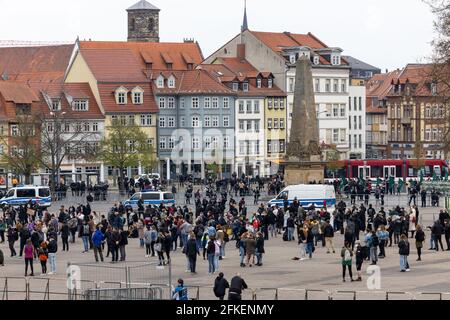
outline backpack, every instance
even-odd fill
[[[90,233],[90,229],[89,224],[88,226],[87,224],[83,226],[83,235],[89,235]]]
[[[374,247],[379,246],[379,240],[378,235],[377,237],[376,235],[372,237],[372,246]]]
[[[288,241],[288,237],[287,230],[285,230],[282,237],[283,237],[283,241]]]
[[[347,249],[346,248],[344,255],[344,261],[347,262],[348,262],[352,260],[352,257],[350,251]]]

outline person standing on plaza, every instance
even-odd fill
[[[61,225],[60,231],[63,247],[62,251],[69,251],[69,229],[67,222],[63,222]]]
[[[236,273],[236,275],[231,279],[228,297],[228,300],[238,301],[242,300],[242,291],[248,288],[248,286],[244,280],[241,276],[240,273]]]
[[[118,260],[119,250],[119,246],[121,238],[121,235],[118,229],[119,228],[114,227],[114,228],[111,235],[111,248],[112,258],[112,262],[117,262]]]
[[[46,275],[47,273],[47,267],[48,253],[47,244],[46,242],[42,242],[39,250],[38,257],[38,258],[40,262],[42,271],[42,275]]]
[[[349,275],[352,282],[355,280],[353,280],[352,271],[352,261],[353,253],[351,249],[351,246],[347,241],[341,251],[341,255],[342,261],[341,260],[342,266],[342,270],[343,282],[345,282],[346,269],[348,269]]]
[[[58,249],[56,240],[54,237],[50,237],[49,239],[47,249],[48,247],[48,258],[50,265],[50,272],[47,274],[51,275],[56,273],[56,253]]]
[[[151,225],[147,225],[146,227],[146,231],[145,229],[143,237],[146,253],[145,256],[147,259],[152,254],[151,247],[152,240],[151,237],[152,230],[151,229]],[[154,255],[153,253],[152,257]]]
[[[256,249],[256,241],[252,233],[250,233],[245,241],[246,250],[247,262],[247,266],[252,267],[252,265],[254,262],[254,257]]]
[[[210,274],[214,274],[215,270],[215,263],[214,259],[215,251],[215,237],[213,236],[214,237],[210,237],[207,244],[207,251],[208,266],[208,273]]]
[[[178,300],[185,301],[189,300],[188,295],[188,289],[184,286],[184,282],[183,279],[178,279],[177,284],[178,282],[178,285],[173,292],[172,296],[172,300]]]
[[[12,226],[9,226],[8,229],[7,234],[7,238],[9,246],[11,257],[18,255],[14,247],[14,243],[18,240],[18,233],[16,228]]]
[[[125,261],[126,259],[126,245],[128,245],[128,240],[129,232],[125,230],[122,230],[120,233],[119,249],[120,251],[120,261]]]
[[[366,236],[366,244],[369,248],[371,263],[371,265],[376,265],[378,260],[377,250],[379,245],[379,239],[375,231],[371,231],[373,232],[368,232]]]
[[[387,245],[389,237],[389,233],[385,230],[385,226],[384,225],[380,225],[380,226],[376,234],[377,234],[379,241],[379,246],[380,252],[378,256],[380,258],[385,258],[386,256],[385,249]]]
[[[431,229],[432,235],[434,240],[435,248],[436,251],[439,251],[439,244],[440,246],[442,251],[444,251],[442,241],[442,235],[444,232],[444,228],[440,222],[440,220],[436,220],[432,228]]]
[[[201,255],[199,249],[197,245],[196,238],[194,232],[190,232],[188,240],[183,249],[189,261],[189,263],[191,274],[196,274],[196,267],[197,255]]]
[[[357,281],[362,281],[362,276],[361,278],[362,272],[361,274],[362,265],[364,261],[365,257],[365,249],[361,246],[361,242],[359,240],[355,242],[355,260],[357,273],[358,277],[356,280]]]
[[[331,253],[330,252],[330,250],[334,253],[335,253],[335,249],[333,245],[334,229],[332,225],[331,226],[330,221],[327,220],[325,224],[324,229],[323,236],[324,234],[325,243],[327,250],[327,254]]]
[[[104,236],[100,229],[100,227],[98,224],[94,233],[92,236],[92,240],[93,244],[94,256],[97,263],[98,261],[98,254],[100,257],[101,262],[104,262],[102,246],[104,240]]]
[[[31,273],[30,276],[34,276],[33,262],[34,256],[34,247],[32,243],[31,239],[28,239],[26,244],[24,248],[25,268],[25,276],[29,275],[28,274],[28,266],[30,266]]]
[[[229,283],[228,282],[224,277],[224,275],[221,271],[216,279],[215,279],[213,291],[216,297],[220,299],[218,300],[224,300],[224,297],[226,293],[226,289],[230,287]]]
[[[417,253],[418,257],[416,261],[421,261],[421,256],[424,240],[425,242],[425,234],[423,230],[422,229],[421,225],[417,225],[416,228],[416,232],[415,236]]]
[[[407,236],[403,233],[400,238],[400,240],[398,244],[399,249],[400,261],[400,266],[401,272],[410,271],[409,266],[407,259],[408,256],[410,252],[410,247]]]
[[[7,230],[7,226],[6,221],[2,218],[0,218],[0,243],[4,243],[5,241],[5,231]]]
[[[89,251],[90,235],[90,226],[88,225],[86,220],[84,220],[83,223],[81,230],[82,236],[83,245],[84,249],[83,253],[85,253]]]
[[[261,266],[263,265],[262,261],[263,255],[265,252],[264,246],[264,242],[265,242],[263,234],[260,232],[257,233],[256,242],[256,248],[255,252],[257,260],[256,266]]]

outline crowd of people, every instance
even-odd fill
[[[298,241],[300,254],[292,259],[302,261],[312,259],[316,250],[321,246],[326,253],[332,255],[338,251],[334,239],[338,233],[345,240],[340,252],[343,281],[348,271],[351,280],[362,281],[362,263],[379,264],[386,256],[386,247],[398,246],[400,271],[407,272],[411,269],[408,260],[411,238],[417,250],[417,261],[421,261],[426,229],[430,230],[430,250],[444,250],[441,236],[445,236],[446,250],[450,250],[450,215],[444,208],[439,214],[439,219],[429,226],[423,226],[419,209],[413,197],[405,207],[397,206],[389,210],[384,210],[383,187],[379,186],[366,197],[361,198],[350,189],[349,202],[339,201],[333,212],[326,207],[302,207],[296,198],[292,203],[285,199],[282,205],[270,206],[259,201],[258,193],[277,194],[284,184],[282,175],[276,175],[266,181],[233,176],[231,180],[211,181],[194,191],[193,183],[186,181],[178,187],[186,189],[186,204],[145,206],[141,200],[136,210],[121,203],[114,204],[107,213],[100,214],[92,210],[90,204],[66,207],[61,206],[57,214],[31,206],[4,207],[0,215],[0,240],[8,242],[11,257],[19,256],[24,259],[26,276],[34,276],[33,262],[39,261],[42,274],[56,274],[56,261],[58,250],[67,251],[78,237],[83,242],[83,253],[91,253],[95,262],[103,262],[110,257],[112,263],[127,261],[127,247],[130,239],[136,239],[146,259],[154,259],[162,266],[170,263],[172,255],[179,250],[186,258],[186,273],[197,274],[200,259],[211,275],[217,274],[218,288],[227,287],[220,265],[222,260],[227,259],[229,249],[240,253],[236,263],[242,268],[263,267],[266,240],[277,237],[285,241]],[[133,181],[127,180],[130,189],[152,190],[159,187],[158,182],[149,180]],[[410,196],[421,192],[417,186],[412,186]],[[356,265],[357,279],[353,277],[352,265]],[[247,204],[250,195],[255,195],[253,203]],[[184,290],[178,290],[178,297],[184,297]],[[176,194],[177,188],[172,185],[172,191]],[[376,189],[381,190],[378,198]]]

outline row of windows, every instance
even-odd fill
[[[159,109],[174,109],[177,107],[176,103],[176,99],[173,97],[158,97],[158,103]],[[212,108],[213,109],[219,109],[219,97],[203,97],[203,108],[208,109]],[[190,106],[194,109],[199,109],[201,101],[199,97],[192,97],[191,100],[192,105]],[[227,97],[222,97],[222,105],[224,109],[229,109],[230,105],[230,99]],[[184,109],[186,105],[185,98],[179,98],[179,108]]]
[[[349,111],[353,110],[352,109],[352,102],[353,100],[353,105],[354,111],[360,110],[358,111],[363,111],[363,104],[362,97],[349,97]]]
[[[226,149],[230,148],[230,136],[224,136],[221,145],[220,141],[221,141],[220,137],[214,136],[204,136],[203,139],[203,148],[206,150],[210,150],[222,147],[222,148]],[[159,137],[159,150],[171,150],[175,148],[176,141],[175,137]],[[200,150],[201,148],[200,137],[191,137],[191,150]],[[180,139],[180,143],[183,143],[182,139]]]
[[[274,129],[285,129],[285,119],[283,118],[277,119],[279,118],[273,118],[275,119],[269,118],[267,121],[267,127],[269,130]]]
[[[327,93],[332,93],[330,92],[339,93],[347,93],[348,89],[347,83],[347,79],[324,79],[316,78],[314,81],[314,91],[318,93],[324,92]],[[289,80],[289,86],[288,88],[290,92],[293,92],[295,87],[294,86],[294,78],[289,78],[293,81]]]
[[[353,130],[362,130],[362,116],[353,116]],[[350,115],[349,120],[349,129],[352,130],[352,118]]]
[[[353,142],[353,146],[355,149],[358,148],[362,149],[362,134],[358,134],[360,135],[353,135],[353,140],[352,139],[352,135],[349,135],[349,148],[352,148],[352,142]]]
[[[325,111],[319,112],[318,113],[319,118],[321,113],[325,113],[326,118],[327,117],[338,118],[346,117],[346,105],[344,104],[339,104],[335,103],[337,104],[326,104]],[[320,110],[320,105],[316,103],[316,110]]]
[[[242,132],[256,132],[256,133],[260,132],[260,120],[239,120],[239,131]]]
[[[203,124],[200,120],[200,116],[192,116],[191,119],[191,127],[198,128],[202,126],[205,127],[220,127],[219,116],[203,116]],[[167,127],[172,128],[176,127],[176,117],[171,116],[167,117],[161,116],[159,119],[159,128],[163,128]],[[230,116],[222,116],[222,127],[230,127]],[[186,127],[186,121],[184,116],[179,118],[180,119],[179,126],[183,128]]]
[[[136,115],[112,115],[111,118],[112,123],[119,123],[123,125],[136,125],[135,116]],[[143,114],[141,115],[140,116],[140,125],[143,126],[152,126],[153,123],[151,114]]]
[[[239,155],[259,155],[260,153],[260,141],[258,140],[248,140],[242,141],[243,140],[239,141]]]
[[[391,106],[390,110],[390,114],[389,117],[394,118],[400,118],[404,117],[409,118],[414,117],[414,110],[413,106],[409,105],[403,107],[403,115],[401,106]],[[424,115],[426,119],[436,118],[441,118],[441,119],[445,117],[445,110],[444,106],[434,106],[432,107],[427,107],[426,106]]]
[[[238,105],[239,103],[239,105],[238,109],[240,114],[245,114],[243,113],[250,114],[259,114],[260,112],[260,101],[258,100],[239,100]]]
[[[117,104],[122,105],[129,103],[128,102],[128,92],[122,91],[118,91],[116,94],[116,100]],[[136,91],[131,93],[132,101],[133,104],[143,104],[143,92],[140,91]]]
[[[95,133],[99,131],[99,124],[96,122],[91,123],[89,122],[86,122],[82,123],[77,123],[73,124],[69,123],[64,123],[64,124],[60,129],[61,132],[73,132],[71,131],[80,132],[91,132]],[[47,132],[54,132],[55,130],[54,123],[48,121],[47,126]]]

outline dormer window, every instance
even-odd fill
[[[142,104],[143,102],[143,92],[142,88],[138,87],[135,87],[132,91],[132,98],[133,104]]]
[[[261,88],[262,84],[262,79],[261,78],[257,78],[257,88]]]
[[[232,86],[232,90],[234,91],[238,91],[239,86],[237,82],[233,82]]]
[[[171,88],[175,88],[175,78],[173,75],[169,77],[168,82],[168,87]]]
[[[193,70],[193,63],[187,63],[187,69],[189,70]]]
[[[340,65],[341,63],[341,58],[339,54],[332,54],[331,57],[331,64],[334,65]]]
[[[76,111],[87,111],[88,109],[88,100],[86,99],[74,99],[73,104],[73,110]]]
[[[246,92],[250,91],[249,90],[249,86],[247,82],[243,82],[242,87],[243,87],[243,91]]]
[[[296,54],[290,54],[289,59],[291,64],[295,64],[296,60]]]
[[[437,84],[435,83],[431,83],[431,91],[433,95],[436,95],[437,93]]]
[[[52,99],[51,102],[51,110],[54,111],[60,111],[61,109],[61,100],[59,99]]]
[[[313,59],[314,66],[315,65],[319,65],[320,61],[320,57],[317,55],[315,55]]]
[[[274,79],[270,78],[268,80],[268,88],[272,88],[273,86],[273,80]]]
[[[127,104],[127,96],[128,90],[122,86],[118,88],[117,88],[115,92],[116,102],[117,104],[122,105]]]
[[[161,75],[159,75],[156,80],[156,84],[157,88],[164,88],[164,77]]]

